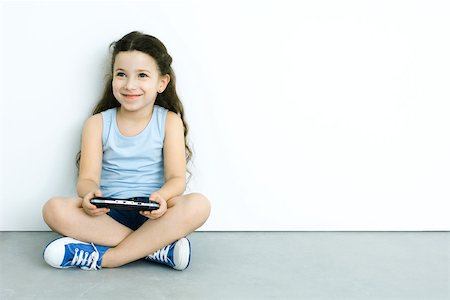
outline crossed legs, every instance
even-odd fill
[[[43,217],[48,226],[55,232],[83,241],[112,247],[105,252],[102,261],[102,267],[117,267],[142,258],[187,235],[202,225],[209,218],[210,204],[207,198],[200,194],[194,193],[172,198],[168,202],[168,209],[163,216],[155,220],[148,220],[138,229],[134,231],[116,221],[107,215],[92,217],[86,214],[81,206],[82,198],[52,198],[43,206]]]

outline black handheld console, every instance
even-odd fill
[[[136,197],[132,198],[124,199],[105,197],[94,197],[89,201],[98,208],[105,208],[118,209],[129,210],[150,211],[159,209],[159,203],[152,201],[145,197]]]

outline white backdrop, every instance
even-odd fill
[[[82,125],[100,96],[108,66],[108,45],[132,30],[139,30],[157,36],[165,43],[173,57],[179,92],[186,108],[195,157],[189,189],[203,193],[210,198],[213,208],[210,219],[201,230],[450,230],[449,204],[450,194],[450,87],[450,6],[448,1],[224,1],[192,1],[9,2],[1,2],[1,81],[0,230],[48,230],[41,218],[41,207],[51,195],[75,195],[75,156],[78,150]]]

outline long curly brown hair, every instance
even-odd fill
[[[189,129],[188,125],[185,119],[184,109],[176,91],[176,81],[175,74],[171,66],[172,62],[172,58],[168,53],[166,48],[162,42],[155,37],[134,30],[109,46],[112,50],[111,67],[110,72],[107,77],[103,95],[93,111],[93,115],[115,107],[120,107],[120,103],[116,99],[113,94],[112,87],[114,61],[119,52],[130,51],[136,50],[150,55],[157,63],[159,70],[162,75],[168,74],[170,78],[169,84],[162,93],[158,93],[155,104],[165,108],[179,115],[183,121],[184,131],[186,161],[189,162],[192,156],[192,152],[188,144],[187,137]],[[81,151],[77,154],[76,163],[79,168]]]

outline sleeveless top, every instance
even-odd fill
[[[164,183],[164,171],[163,148],[165,133],[165,123],[168,110],[155,104],[150,121],[142,132],[135,136],[128,137],[121,134],[117,125],[117,109],[113,108],[102,112],[103,126],[102,140],[103,150],[102,170],[100,184],[100,189],[105,197],[127,198],[136,197],[149,197],[152,192],[161,188]]]

